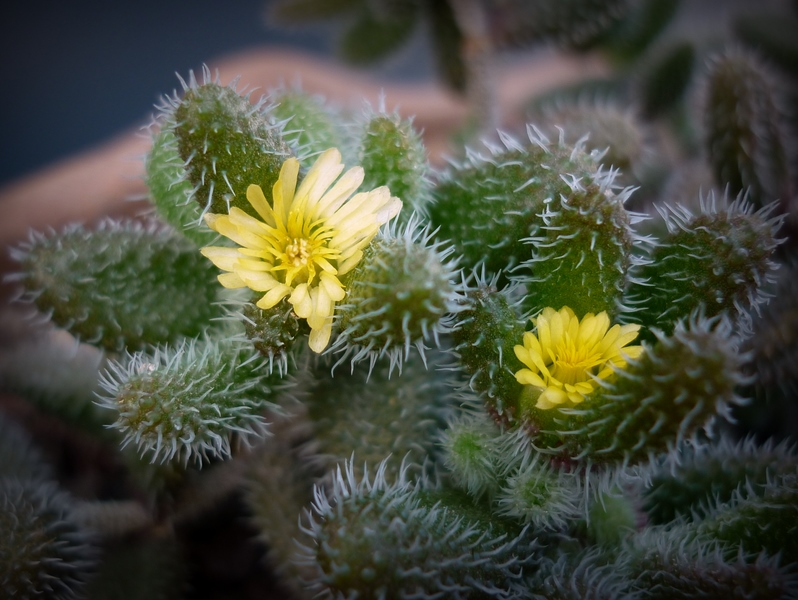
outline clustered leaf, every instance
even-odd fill
[[[349,462],[344,469],[337,469],[331,492],[317,491],[311,510],[307,512],[305,530],[310,539],[304,552],[305,558],[316,570],[309,586],[311,590],[329,590],[343,596],[360,595],[376,597],[409,597],[420,593],[431,596],[445,594],[452,598],[468,598],[476,588],[491,596],[501,594],[535,559],[535,542],[526,535],[526,529],[512,531],[491,524],[489,519],[474,520],[471,513],[461,514],[456,504],[449,504],[433,493],[428,500],[422,489],[401,478],[393,484],[386,483],[383,467],[378,468],[373,481],[367,475],[358,481]]]

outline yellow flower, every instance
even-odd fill
[[[514,374],[519,383],[537,388],[541,391],[536,408],[547,409],[569,402],[575,404],[581,403],[598,385],[597,380],[605,379],[613,373],[613,369],[624,368],[628,358],[638,358],[643,350],[642,346],[626,346],[638,336],[639,325],[615,325],[610,328],[610,321],[605,311],[596,315],[589,313],[580,321],[568,306],[557,311],[547,306],[533,322],[536,326],[536,332],[525,332],[522,344],[514,347],[515,355],[527,367]]]
[[[236,207],[231,208],[229,215],[206,213],[205,219],[210,228],[234,241],[240,248],[206,246],[200,251],[217,266],[226,272],[217,277],[226,288],[246,287],[265,294],[256,304],[263,309],[271,308],[286,297],[299,317],[307,320],[311,330],[309,345],[316,352],[321,352],[329,344],[335,303],[343,299],[345,292],[339,277],[349,271],[361,260],[363,251],[378,232],[380,226],[398,214],[403,204],[385,186],[351,196],[364,180],[362,167],[351,168],[338,179],[344,168],[339,150],[332,148],[321,154],[297,188],[299,162],[293,157],[285,161],[272,191],[272,203],[268,202],[260,186],[250,184],[245,196],[262,220],[252,217]]]

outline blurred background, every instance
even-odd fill
[[[145,124],[162,94],[169,94],[178,84],[175,72],[183,75],[212,59],[255,46],[289,46],[317,56],[332,56],[352,19],[345,14],[325,22],[277,23],[272,17],[276,3],[272,0],[238,0],[229,3],[210,0],[139,0],[135,2],[102,2],[95,0],[59,1],[55,0],[23,1],[13,0],[0,21],[0,54],[3,58],[3,92],[0,96],[0,185],[78,151],[84,150],[137,124]],[[793,0],[683,0],[664,34],[708,40],[714,31],[726,27],[730,16],[748,12],[784,12]],[[436,78],[428,33],[418,26],[400,48],[366,70],[382,80],[418,81]],[[310,4],[338,7],[359,4],[350,0],[324,0]]]
[[[0,185],[58,159],[94,145],[138,123],[144,124],[161,96],[180,86],[175,73],[186,76],[190,69],[199,70],[204,62],[254,46],[289,46],[319,56],[328,56],[334,49],[337,23],[311,23],[301,26],[277,25],[269,18],[274,3],[267,0],[237,0],[228,3],[215,0],[143,0],[120,2],[39,0],[27,2],[13,0],[0,19],[0,55],[3,59],[3,92],[0,98]],[[383,77],[408,80],[429,75],[420,45],[412,44],[377,68]]]

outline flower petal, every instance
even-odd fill
[[[388,201],[384,204],[382,206],[376,214],[377,220],[380,224],[386,223],[398,215],[403,207],[403,201],[397,197],[390,197]]]
[[[637,337],[639,325],[615,325],[611,328],[606,310],[598,314],[588,313],[580,320],[570,308],[566,306],[557,310],[547,306],[531,321],[536,328],[523,334],[523,345],[514,346],[514,354],[525,367],[515,373],[516,380],[520,383],[544,390],[537,400],[537,408],[550,408],[567,402],[573,404],[581,403],[601,385],[601,380],[608,378],[618,370],[626,367],[626,361],[639,357],[645,349],[641,346],[621,347],[620,342],[628,343]]]
[[[552,408],[564,403],[568,400],[566,393],[561,389],[553,387],[547,387],[539,397],[536,404],[536,408],[547,409]]]
[[[208,246],[202,253],[226,273],[218,278],[227,287],[246,287],[264,294],[256,304],[262,308],[270,308],[286,297],[299,318],[306,319],[311,329],[310,346],[319,353],[329,343],[336,303],[346,298],[346,291],[338,276],[352,269],[362,259],[363,251],[379,232],[380,226],[400,212],[403,203],[382,186],[368,192],[355,193],[365,177],[362,167],[351,168],[341,176],[344,168],[339,150],[331,148],[319,156],[298,186],[299,161],[292,157],[284,161],[270,199],[266,196],[262,187],[253,183],[247,187],[246,197],[257,215],[253,216],[234,206],[227,214],[205,214],[209,228],[237,243],[238,248]]]
[[[236,289],[244,287],[247,287],[247,285],[241,278],[237,273],[224,273],[217,276],[219,283],[224,287],[228,289]]]
[[[599,351],[603,354],[614,351],[616,347],[616,342],[620,334],[621,326],[617,324],[615,324],[606,332],[599,345]]]
[[[289,158],[283,164],[277,181],[273,187],[273,210],[278,228],[285,228],[288,216],[288,209],[293,202],[299,170],[299,161],[294,158]]]
[[[217,223],[220,218],[227,217],[224,215],[216,214],[214,213],[206,212],[203,216],[204,219],[209,228],[218,233]]]
[[[266,310],[273,307],[292,291],[289,286],[283,284],[279,284],[267,292],[256,304],[260,308]]]
[[[309,336],[309,346],[311,350],[317,353],[321,353],[328,346],[331,335],[332,325],[329,323],[319,329],[312,329]]]
[[[620,329],[618,340],[618,346],[623,347],[629,343],[637,338],[640,329],[640,325],[636,324],[630,324],[626,325],[623,325]]]
[[[202,255],[211,260],[215,266],[226,271],[233,271],[242,257],[237,248],[207,246],[200,249]]]
[[[621,353],[629,359],[638,359],[642,355],[644,351],[644,347],[640,345],[636,346],[628,346],[621,349]]]
[[[236,207],[232,207],[229,215],[222,215],[213,220],[214,229],[219,233],[229,238],[241,246],[257,249],[261,249],[267,246],[267,242],[263,237],[258,229],[265,226]],[[249,226],[253,223],[259,227],[255,230]],[[208,217],[211,213],[206,213],[206,222]],[[238,217],[243,214],[246,219]],[[232,221],[237,217],[237,223]]]
[[[363,181],[364,177],[364,171],[362,167],[353,167],[347,171],[335,184],[335,185],[320,198],[313,217],[322,216],[329,217],[356,191]]]
[[[335,148],[331,148],[322,153],[308,172],[296,191],[293,203],[297,209],[313,214],[319,200],[327,189],[343,170],[344,166],[341,162],[341,153]]]
[[[273,210],[266,199],[262,189],[259,185],[252,184],[247,187],[246,194],[247,199],[266,224],[274,227],[276,223]]]
[[[298,317],[307,319],[312,312],[313,307],[307,284],[300,284],[294,288],[293,292],[289,298],[289,301],[292,305]]]
[[[553,342],[550,322],[554,312],[552,309],[544,308],[543,312],[536,318],[537,337],[539,340],[543,356],[549,360],[553,360]]]
[[[339,261],[338,274],[342,275],[347,273],[359,263],[362,258],[363,253],[362,250],[359,250],[353,254],[345,259],[346,260]]]
[[[547,385],[539,375],[528,369],[522,369],[515,374],[516,380],[523,385],[531,385],[538,388],[545,389]]]
[[[563,329],[563,336],[567,336],[568,340],[575,344],[578,339],[580,323],[579,319],[570,310],[570,314],[561,314],[565,311],[560,311],[562,319]],[[593,315],[589,313],[587,316],[593,319]]]
[[[337,302],[343,299],[345,295],[344,287],[338,279],[338,278],[327,273],[324,272],[320,274],[320,287],[323,288],[332,301]]]
[[[271,263],[259,258],[257,259],[242,257],[238,261],[238,267],[245,270],[252,271],[271,271],[273,267]]]
[[[529,350],[525,346],[519,345],[514,345],[514,352],[517,358],[530,369],[534,367],[534,363],[532,361]]]
[[[537,355],[542,358],[543,354],[543,350],[540,343],[534,333],[530,332],[525,332],[523,337],[523,341],[524,345],[529,351],[529,352]]]
[[[579,346],[592,348],[601,342],[610,325],[610,320],[605,310],[597,315],[588,314],[581,320],[577,342]]]
[[[255,291],[268,291],[281,284],[270,272],[254,271],[247,271],[239,268],[236,273],[246,284],[249,288]]]
[[[577,392],[568,392],[567,395],[567,399],[573,404],[579,404],[585,400],[585,396]]]
[[[326,292],[324,288],[320,287],[310,289],[310,296],[312,304],[312,312],[307,318],[308,325],[313,329],[318,329],[323,327],[332,317],[334,309],[334,303]]]

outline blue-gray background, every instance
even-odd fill
[[[159,98],[179,86],[175,73],[184,75],[216,57],[257,45],[273,44],[288,45],[316,53],[328,55],[335,43],[335,26],[327,25],[287,28],[274,26],[267,18],[269,0],[138,0],[134,1],[60,0],[11,0],[11,5],[0,12],[0,57],[2,66],[0,94],[0,185],[52,162],[100,142],[137,124],[146,122]],[[392,66],[392,77],[413,77],[411,61]]]
[[[269,44],[287,45],[328,56],[336,44],[336,24],[289,28],[276,26],[266,18],[271,0],[10,0],[0,14],[0,185],[59,159],[87,148],[147,120],[162,95],[170,93],[178,84],[175,73],[184,74],[215,58],[244,48]],[[791,0],[682,0],[679,22],[670,27],[700,37],[723,25],[725,12],[732,9],[759,10],[786,6]],[[407,49],[374,71],[394,79],[413,79],[434,77],[422,28]]]

